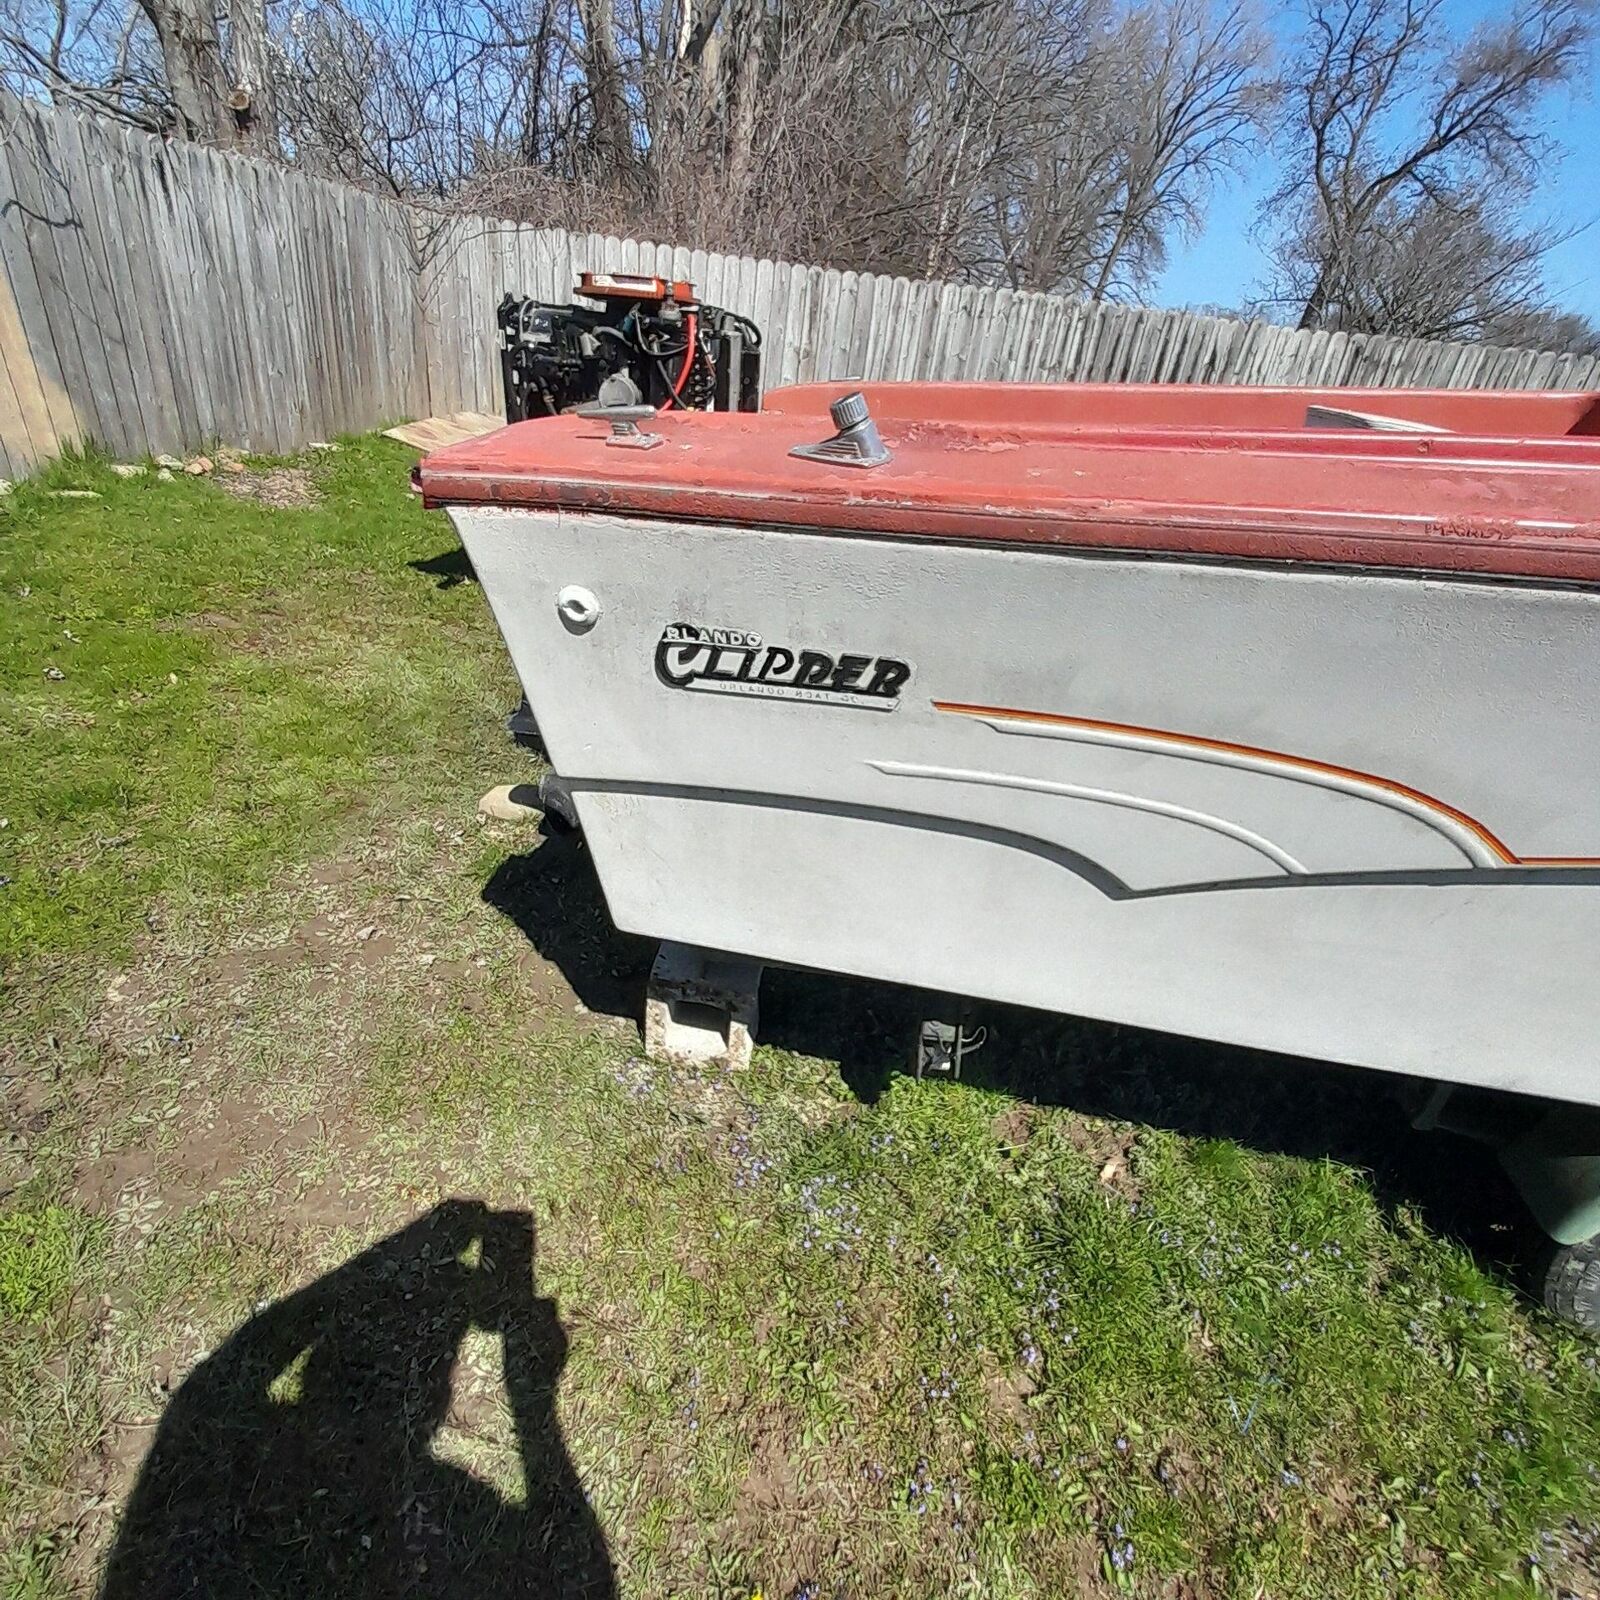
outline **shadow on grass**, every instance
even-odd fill
[[[1414,1130],[1396,1095],[1401,1081],[1386,1074],[1080,1018],[974,1001],[967,1026],[986,1030],[987,1043],[963,1065],[966,1082],[1036,1104],[1058,1106],[1086,1116],[1164,1128],[1192,1138],[1229,1141],[1259,1152],[1335,1162],[1368,1171],[1378,1201],[1390,1215],[1411,1208],[1430,1230],[1467,1246],[1483,1266],[1509,1282],[1520,1282],[1530,1257],[1542,1247],[1509,1180],[1488,1147],[1454,1134]],[[866,1104],[875,1101],[896,1073],[908,1071],[916,1026],[923,1015],[949,1015],[948,1002],[909,989],[823,975],[770,970],[763,983],[762,1041],[840,1061],[845,1084]]]
[[[508,858],[497,867],[482,890],[481,899],[514,923],[537,952],[560,970],[574,993],[588,1010],[637,1022],[642,1015],[644,990],[655,952],[655,942],[618,931],[610,920],[588,850],[578,833],[549,831],[546,823],[544,842],[532,852]]]
[[[604,1539],[567,1455],[552,1404],[566,1344],[553,1302],[534,1296],[534,1224],[525,1212],[493,1212],[477,1202],[451,1200],[308,1286],[260,1310],[197,1368],[172,1397],[129,1501],[101,1590],[102,1600],[179,1596],[514,1596],[611,1597],[616,1587]],[[527,1493],[519,1506],[432,1449],[452,1409],[452,1371],[462,1339],[474,1327],[501,1338],[505,1381]]]
[[[988,1042],[965,1066],[966,1081],[1037,1104],[1059,1106],[1087,1116],[1159,1126],[1194,1138],[1228,1140],[1260,1152],[1336,1161],[1369,1171],[1380,1202],[1391,1214],[1410,1207],[1430,1229],[1465,1244],[1488,1270],[1517,1281],[1529,1252],[1540,1248],[1515,1192],[1488,1148],[1453,1134],[1414,1131],[1395,1097],[1399,1081],[1385,1074],[1021,1008],[974,1003],[971,1021],[988,1029]],[[574,838],[554,838],[534,852],[504,862],[484,890],[483,898],[513,919],[543,957],[556,965],[589,1008],[638,1020],[654,944],[612,928],[587,850]],[[760,1042],[838,1063],[843,1081],[864,1104],[875,1101],[895,1074],[908,1070],[917,1021],[949,1010],[944,1001],[898,985],[769,967],[761,993]]]
[[[464,582],[476,582],[476,574],[463,547],[457,545],[432,557],[407,562],[408,567],[417,572],[437,579],[436,587],[440,589],[452,588]]]

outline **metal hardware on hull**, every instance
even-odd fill
[[[538,803],[552,832],[559,833],[581,832],[581,826],[569,786],[559,774],[552,772],[541,777],[537,786]]]
[[[604,419],[611,424],[611,434],[604,442],[609,446],[637,449],[651,449],[664,443],[663,435],[641,432],[638,423],[656,416],[657,410],[649,405],[607,405],[599,401],[585,403],[575,408],[579,416]]]
[[[861,468],[877,467],[889,462],[891,455],[870,415],[865,396],[858,390],[831,402],[830,415],[837,431],[833,437],[814,444],[794,446],[788,453],[793,457]]]
[[[518,745],[542,754],[543,747],[536,721],[526,695],[524,694],[517,709],[506,720],[507,731]]]
[[[947,1077],[959,1081],[966,1058],[982,1048],[987,1039],[987,1028],[968,1029],[970,1013],[966,1004],[957,1006],[955,1021],[927,1017],[919,1022],[912,1057],[913,1074],[919,1080],[928,1077]]]
[[[559,591],[556,602],[557,610],[564,625],[572,632],[583,632],[593,627],[599,618],[601,609],[599,600],[590,589],[570,584]]]

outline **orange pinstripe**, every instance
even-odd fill
[[[1109,721],[1053,713],[934,700],[934,708],[941,712],[976,717],[991,717],[1120,733],[1200,749],[1208,749],[1269,760],[1304,770],[1347,778],[1379,787],[1445,815],[1475,835],[1496,856],[1507,865],[1531,867],[1600,866],[1600,857],[1576,856],[1541,856],[1519,857],[1485,826],[1450,804],[1394,780],[1314,759],[1222,740]]]

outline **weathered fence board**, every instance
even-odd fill
[[[463,216],[439,216],[282,168],[152,138],[113,124],[0,97],[0,378],[0,475],[16,477],[71,444],[93,439],[122,454],[186,450],[217,440],[273,451],[411,416],[502,407],[494,311],[505,293],[564,301],[582,270],[640,271],[693,280],[707,301],[749,317],[762,332],[765,382],[950,378],[1398,386],[1600,388],[1600,358],[1284,328],[1190,313],[1084,302],[1005,288],[923,282]]]
[[[29,103],[4,100],[0,116],[7,135],[0,149],[0,471],[14,477],[72,444],[92,439],[123,455],[186,449],[219,439],[261,449],[289,449],[329,433],[427,412],[429,401],[413,215],[406,207],[274,166],[244,161]]]

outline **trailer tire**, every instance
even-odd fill
[[[1554,1315],[1591,1336],[1600,1337],[1600,1234],[1578,1244],[1552,1247],[1541,1264],[1542,1298],[1547,1309]]]

